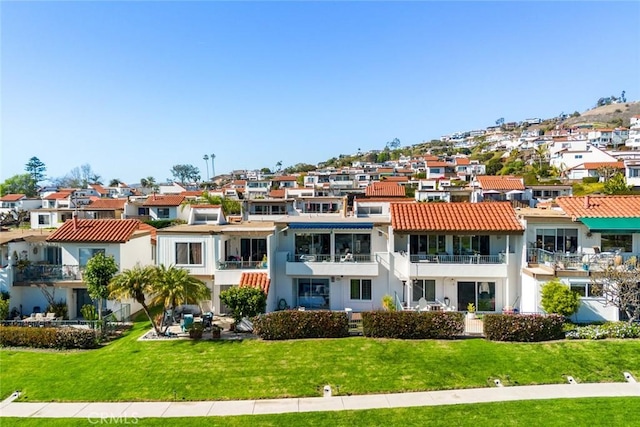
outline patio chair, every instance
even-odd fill
[[[429,311],[430,309],[429,305],[427,301],[424,297],[421,297],[418,302],[418,311]]]

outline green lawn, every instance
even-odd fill
[[[5,397],[15,390],[21,390],[23,401],[114,401],[246,399],[315,396],[321,396],[320,387],[328,383],[338,389],[338,394],[358,394],[479,387],[489,386],[492,378],[500,378],[506,386],[565,382],[563,375],[571,375],[579,382],[623,381],[622,372],[629,371],[640,377],[640,340],[570,341],[536,344],[494,343],[482,339],[409,341],[355,338],[274,342],[256,340],[234,341],[201,341],[179,340],[152,342],[135,341],[146,329],[148,323],[137,323],[131,332],[101,349],[88,351],[51,352],[0,349],[0,394]]]
[[[140,419],[130,418],[128,423],[143,426],[163,426],[172,425],[240,427],[249,425],[254,426],[344,426],[348,427],[369,425],[434,426],[483,426],[510,425],[541,426],[640,426],[640,411],[632,409],[640,407],[640,398],[589,398],[489,403],[470,405],[458,405],[406,408],[351,411],[299,413],[226,417],[189,418],[173,419],[168,418]],[[92,425],[85,419],[33,419],[1,418],[3,425],[19,425],[23,427],[39,427],[43,425],[50,427],[67,427]],[[94,426],[100,419],[92,419]]]

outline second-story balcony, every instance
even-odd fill
[[[562,271],[566,272],[575,271],[581,272],[586,276],[592,271],[605,271],[608,267],[625,268],[631,268],[636,267],[640,258],[640,254],[629,253],[620,251],[613,251],[595,252],[591,251],[573,252],[553,252],[542,249],[529,249],[527,253],[527,260],[530,265],[543,265],[556,271]]]
[[[365,276],[377,276],[379,273],[379,266],[374,254],[348,254],[344,255],[332,254],[316,254],[290,253],[287,258],[286,273],[288,275],[345,276],[352,276],[356,275]]]
[[[14,275],[14,283],[20,283],[43,282],[48,283],[64,281],[82,281],[82,273],[79,265],[60,265],[34,264],[20,268],[16,267]]]
[[[432,263],[455,264],[504,264],[506,261],[505,255],[501,253],[496,255],[482,255],[478,254],[458,255],[451,255],[447,254],[437,255],[428,254],[424,255],[411,255],[410,259],[412,263]]]

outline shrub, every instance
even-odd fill
[[[68,308],[66,302],[62,300],[48,305],[45,312],[54,312],[57,319],[69,320],[68,313]]]
[[[565,318],[562,316],[554,314],[550,315],[496,314],[486,314],[483,319],[485,336],[488,340],[499,341],[534,342],[563,339],[565,337],[564,326]]]
[[[69,328],[29,327],[17,327],[0,327],[0,346],[7,347],[22,347],[45,348],[68,349],[82,349],[95,348],[98,342],[94,331],[81,329]]]
[[[236,287],[234,286],[220,293],[220,301],[228,307],[235,322],[237,324],[245,317],[249,318],[265,312],[266,304],[266,294],[260,289],[252,287]]]
[[[98,315],[95,306],[91,304],[86,304],[81,307],[81,313],[82,315],[85,320],[96,320],[98,319]]]
[[[553,313],[568,317],[575,313],[578,309],[580,305],[580,297],[578,293],[572,291],[568,286],[561,283],[558,279],[555,279],[542,286],[541,295],[541,304],[544,310],[548,313]]]
[[[278,340],[312,338],[337,338],[349,336],[348,323],[348,318],[345,312],[284,310],[284,311],[273,312],[253,318],[254,333],[263,339],[268,340]]]
[[[597,177],[586,177],[582,178],[582,182],[585,184],[595,183],[599,182],[599,177],[595,176]]]
[[[373,311],[362,313],[363,319],[363,334],[368,337],[383,338],[410,339],[451,339],[462,334],[464,330],[464,314],[459,312],[427,312],[400,311],[394,312]]]
[[[6,299],[0,299],[0,320],[6,320],[9,315],[10,310],[9,309],[10,301]]]
[[[595,325],[579,326],[570,331],[567,331],[566,336],[569,339],[592,339],[619,338],[640,338],[640,325],[626,322],[608,322],[601,325]]]

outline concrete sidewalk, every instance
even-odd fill
[[[11,397],[0,403],[0,417],[74,418],[107,419],[148,418],[247,415],[321,411],[330,411],[425,406],[524,400],[593,397],[640,396],[640,383],[622,383],[562,384],[549,385],[484,388],[405,393],[322,397],[256,400],[171,402],[77,402],[67,403],[45,402],[14,402],[16,397]]]

